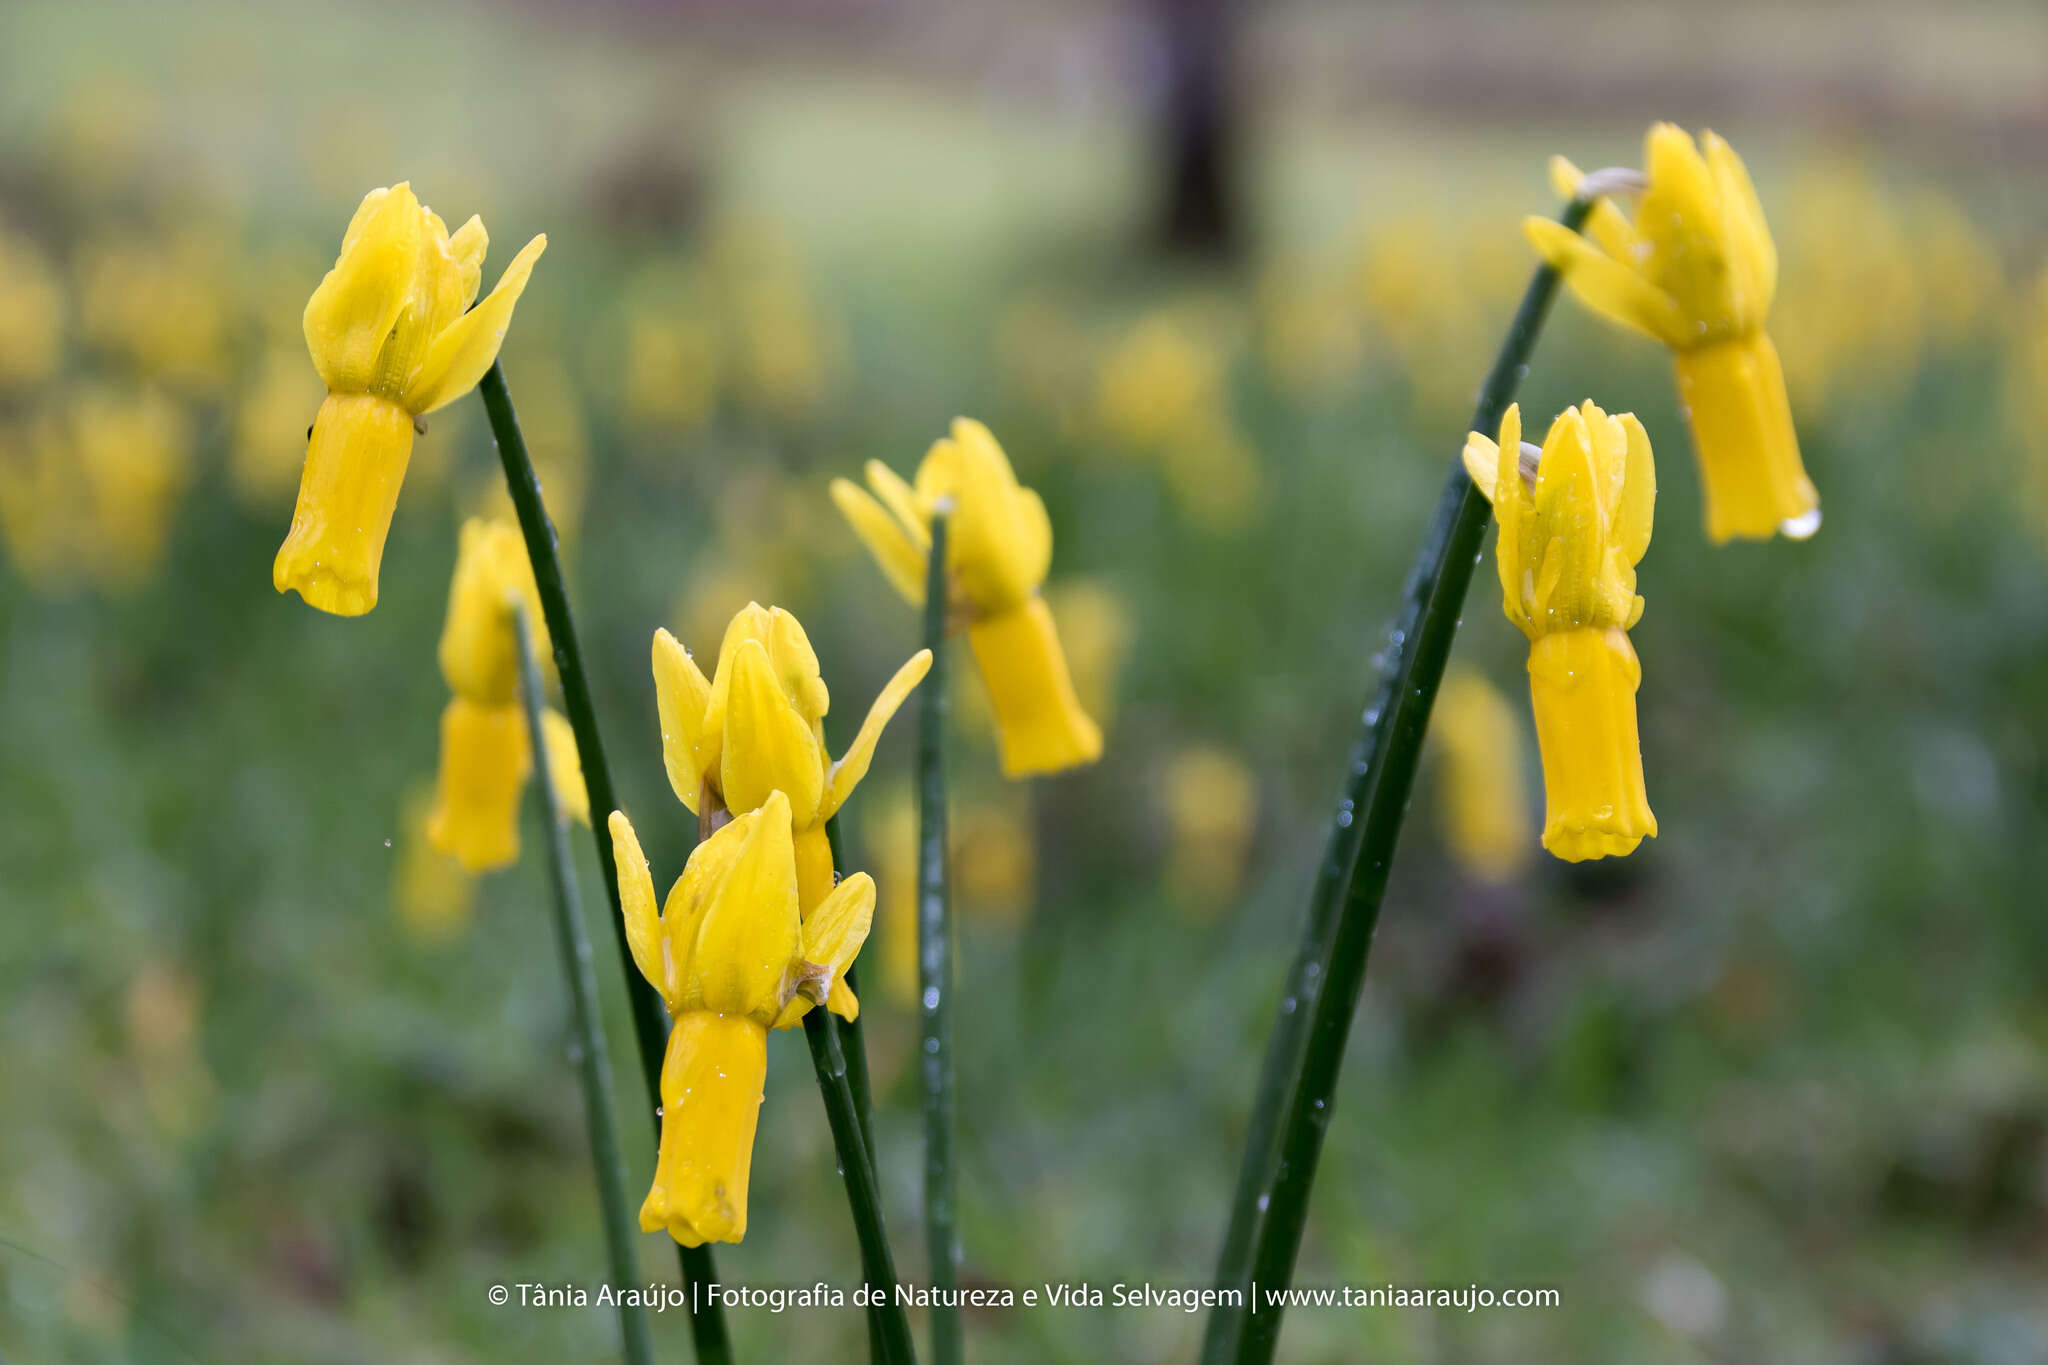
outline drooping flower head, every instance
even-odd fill
[[[1074,690],[1050,611],[1040,593],[1051,560],[1052,532],[1046,509],[1036,492],[1020,485],[1006,456],[984,424],[960,417],[949,436],[932,444],[911,485],[876,460],[865,471],[872,494],[841,478],[832,483],[833,499],[899,592],[916,607],[923,604],[934,514],[948,511],[946,567],[950,614],[963,621],[995,716],[1003,771],[1012,778],[1054,772],[1097,760],[1102,748],[1101,731],[1082,708]]]
[[[1632,414],[1610,416],[1590,402],[1559,414],[1540,449],[1522,443],[1519,408],[1511,406],[1503,417],[1498,443],[1476,432],[1469,435],[1463,461],[1477,488],[1492,502],[1499,531],[1495,549],[1506,614],[1531,640],[1529,671],[1549,808],[1542,843],[1555,855],[1573,861],[1628,853],[1657,829],[1644,792],[1634,698],[1641,667],[1625,632],[1643,613],[1634,570],[1649,545],[1654,508],[1655,476],[1648,436]]]
[[[1778,354],[1763,327],[1777,289],[1778,257],[1754,187],[1740,156],[1711,131],[1698,142],[1673,124],[1652,126],[1645,147],[1646,182],[1633,221],[1604,198],[1595,201],[1582,236],[1553,221],[1526,219],[1527,236],[1586,305],[1610,320],[1660,340],[1675,353],[1682,399],[1692,428],[1704,484],[1708,535],[1715,540],[1810,536],[1819,524],[1818,498],[1801,462]],[[1556,157],[1551,168],[1560,194],[1578,196],[1584,179],[1571,163]]]
[[[538,655],[547,656],[547,636],[531,566],[518,530],[506,522],[474,518],[463,525],[438,657],[441,670],[454,696],[442,714],[440,763],[434,803],[427,820],[428,843],[476,874],[517,860],[519,804],[532,768],[532,747],[520,694],[519,644],[512,614],[515,606],[524,608]],[[542,716],[549,771],[565,813],[588,823],[588,799],[573,733],[566,718],[549,709]]]
[[[515,256],[491,294],[474,307],[488,238],[482,223],[474,215],[454,233],[402,183],[367,195],[345,232],[339,257],[307,304],[303,329],[315,365],[329,392],[313,425],[293,525],[273,567],[277,591],[298,591],[310,605],[339,615],[359,615],[375,607],[382,550],[412,447],[416,419],[468,393],[495,361],[507,324],[547,239],[538,235]]]
[[[830,891],[833,868],[823,828],[866,774],[884,727],[930,669],[931,653],[922,649],[901,667],[879,694],[845,754],[834,762],[825,745],[823,723],[830,701],[816,656],[800,623],[790,612],[751,603],[732,618],[721,643],[712,677],[707,679],[686,649],[664,628],[653,637],[653,661],[666,770],[677,797],[695,814],[755,811],[775,792],[783,793],[790,807],[806,913]]]
[[[654,1182],[640,1213],[644,1231],[666,1230],[682,1245],[740,1241],[745,1233],[752,1150],[765,1076],[767,1031],[794,1024],[810,1006],[844,994],[844,974],[867,937],[875,900],[874,882],[863,872],[847,876],[806,916],[799,912],[797,864],[789,799],[776,790],[755,810],[737,817],[699,844],[658,912],[651,873],[629,819],[620,811],[610,817],[627,941],[640,972],[661,992],[674,1021],[663,1068],[661,1136]]]

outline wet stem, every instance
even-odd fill
[[[947,813],[944,750],[946,721],[946,628],[949,597],[946,571],[948,516],[943,508],[931,520],[924,614],[924,644],[933,661],[920,690],[919,767],[918,937],[920,1029],[919,1075],[925,1133],[924,1210],[930,1281],[937,1293],[930,1315],[932,1354],[938,1365],[957,1365],[962,1358],[962,1329],[957,1307],[948,1304],[958,1279],[960,1251],[955,1222],[955,1177],[953,1169],[954,1103],[951,1047],[952,937],[949,896]]]
[[[626,939],[612,846],[606,828],[606,815],[618,808],[568,598],[555,529],[546,511],[539,480],[521,434],[501,363],[494,362],[478,386],[534,573],[562,689],[564,709],[573,731],[589,797],[592,831],[610,907],[614,941],[626,985],[647,1099],[646,1109],[659,1137],[660,1078],[668,1027],[666,1009],[658,993],[636,971]],[[699,1365],[727,1365],[734,1358],[721,1307],[707,1299],[690,1317],[693,1343]],[[719,1279],[709,1248],[678,1248],[684,1289]]]
[[[864,1282],[872,1295],[883,1296],[868,1307],[871,1358],[887,1365],[914,1365],[915,1355],[907,1316],[896,1296],[897,1277],[882,1211],[875,1173],[841,1045],[839,1020],[820,1006],[805,1013],[804,1027],[859,1242]]]
[[[1482,543],[1489,507],[1455,459],[1405,587],[1402,610],[1376,663],[1381,675],[1375,697],[1365,708],[1297,954],[1289,975],[1262,1069],[1216,1281],[1226,1301],[1211,1312],[1203,1343],[1202,1365],[1265,1365],[1276,1349],[1282,1310],[1264,1303],[1250,1313],[1253,1288],[1263,1297],[1290,1284],[1334,1091],[1363,981],[1374,930],[1429,718]],[[1519,386],[1559,282],[1548,265],[1536,269],[1481,392],[1469,429],[1492,433]],[[1565,227],[1579,231],[1593,205],[1574,198],[1560,217]]]

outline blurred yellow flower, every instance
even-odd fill
[[[736,212],[723,216],[713,227],[705,254],[709,275],[718,288],[720,309],[728,332],[730,375],[736,397],[749,408],[774,418],[791,421],[808,415],[835,387],[841,370],[839,345],[807,281],[801,254],[782,225],[754,213]]]
[[[548,657],[548,638],[532,571],[519,531],[509,523],[473,518],[462,527],[446,619],[438,651],[439,667],[454,696],[443,713],[436,797],[425,828],[430,846],[456,859],[471,874],[514,863],[519,851],[519,803],[532,768],[531,743],[520,693],[519,643],[511,612],[523,606],[539,659]],[[565,720],[551,711],[543,712],[543,734],[558,800],[570,817],[589,820],[588,799],[573,737]]]
[[[962,915],[994,926],[1014,925],[1026,917],[1031,909],[1035,886],[1036,841],[1028,807],[1017,799],[1017,789],[1011,788],[1008,796],[960,801],[948,815],[954,853],[950,864],[954,894]]]
[[[1176,503],[1195,524],[1219,533],[1240,529],[1257,509],[1263,491],[1260,467],[1233,422],[1229,384],[1230,355],[1222,321],[1212,309],[1186,304],[1154,311],[1140,318],[1105,354],[1098,373],[1095,405],[1096,423],[1126,450],[1157,459]]]
[[[914,487],[876,460],[865,469],[874,496],[842,478],[832,483],[832,497],[896,589],[915,606],[924,604],[931,519],[939,510],[949,512],[946,572],[949,615],[964,621],[996,722],[1002,767],[1010,778],[1060,771],[1099,758],[1102,732],[1083,710],[1075,693],[1052,617],[1040,591],[1050,563],[1053,532],[1043,503],[1035,492],[1018,484],[1008,459],[985,425],[962,417],[953,423],[952,436],[935,442],[918,469]]]
[[[621,405],[624,418],[635,427],[656,432],[696,431],[708,425],[715,411],[721,376],[721,362],[715,335],[710,328],[694,318],[638,310],[626,320],[625,359],[621,380]]]
[[[154,392],[131,397],[93,388],[72,394],[30,429],[0,446],[0,529],[23,576],[43,590],[59,590],[80,578],[111,591],[129,591],[149,580],[163,560],[176,503],[190,476],[190,423],[182,410]]]
[[[434,797],[431,787],[409,790],[403,803],[394,870],[393,900],[403,927],[414,940],[430,945],[448,942],[464,934],[471,921],[475,898],[475,882],[458,860],[434,847],[426,834]]]
[[[1879,393],[1902,385],[1917,370],[1928,338],[1931,301],[1921,266],[1931,263],[1899,211],[1899,204],[1861,157],[1842,153],[1792,178],[1782,216],[1785,287],[1774,311],[1773,334],[1780,347],[1786,375],[1803,408],[1825,413],[1852,393]],[[1928,247],[1950,254],[1960,245],[1953,238],[1944,245],[1929,241]]]
[[[863,840],[879,888],[877,912],[882,938],[882,984],[889,997],[901,1004],[916,998],[918,979],[917,942],[918,879],[917,862],[918,821],[916,804],[907,785],[893,783],[864,803]]]
[[[665,1230],[682,1245],[740,1241],[745,1236],[752,1151],[765,1078],[767,1031],[793,1023],[808,1007],[845,994],[844,974],[869,934],[875,899],[875,885],[866,873],[854,873],[834,887],[807,917],[799,914],[799,873],[788,797],[778,790],[699,844],[658,912],[651,872],[628,818],[620,811],[609,816],[627,938],[638,970],[660,991],[674,1020],[661,1077],[661,1131],[655,1176],[639,1217],[644,1231]]]
[[[1439,790],[1441,815],[1447,847],[1461,866],[1473,877],[1487,883],[1506,883],[1517,877],[1528,861],[1530,838],[1519,728],[1508,701],[1479,674],[1455,668],[1446,675],[1436,701],[1430,735],[1442,757]]]
[[[64,298],[60,283],[41,252],[29,240],[0,231],[0,394],[25,390],[47,382],[56,372],[63,356]]]
[[[1558,416],[1539,451],[1522,443],[1519,407],[1507,409],[1497,443],[1476,432],[1469,434],[1463,462],[1475,485],[1492,503],[1499,528],[1496,555],[1506,614],[1530,639],[1529,673],[1547,800],[1543,846],[1561,859],[1579,861],[1626,854],[1658,830],[1644,791],[1635,702],[1641,667],[1626,633],[1643,612],[1634,570],[1650,541],[1655,495],[1653,457],[1646,433],[1631,413],[1611,417],[1589,401]]]
[[[158,381],[183,392],[216,395],[227,383],[233,252],[223,233],[195,223],[159,238],[105,241],[87,249],[78,261],[80,333],[92,344],[129,362],[142,379]]]
[[[1350,287],[1339,294],[1355,297],[1374,336],[1398,364],[1415,402],[1426,414],[1459,420],[1472,403],[1468,358],[1494,344],[1502,317],[1511,307],[1525,267],[1517,246],[1490,228],[1475,226],[1492,221],[1491,215],[1465,204],[1455,217],[1431,210],[1408,210],[1360,229]]]
[[[1256,297],[1260,347],[1266,368],[1279,388],[1298,398],[1335,393],[1356,382],[1364,362],[1363,328],[1359,309],[1347,291],[1333,286],[1328,267],[1288,256],[1270,264],[1261,272]]]
[[[1191,425],[1204,424],[1223,399],[1227,359],[1213,336],[1207,335],[1174,310],[1161,309],[1141,317],[1108,349],[1099,366],[1095,402],[1096,420],[1113,438],[1137,449],[1153,447],[1183,434]]]
[[[1160,789],[1170,836],[1166,878],[1176,906],[1198,918],[1209,918],[1240,889],[1255,832],[1258,812],[1258,787],[1255,775],[1239,756],[1211,746],[1195,746],[1176,753],[1167,766]]]
[[[1748,172],[1732,147],[1709,131],[1697,146],[1689,133],[1660,122],[1645,137],[1646,185],[1633,224],[1605,198],[1595,202],[1583,236],[1552,220],[1526,219],[1527,236],[1586,305],[1606,318],[1660,340],[1675,352],[1681,399],[1693,432],[1704,488],[1707,531],[1712,540],[1810,536],[1819,525],[1819,500],[1801,462],[1778,353],[1763,327],[1777,288],[1778,257]],[[1570,163],[1556,157],[1551,168],[1560,194],[1577,196],[1583,177]]]
[[[302,461],[294,440],[309,408],[315,405],[322,392],[317,378],[307,372],[297,348],[272,347],[266,352],[252,380],[241,392],[235,408],[230,470],[236,489],[251,503],[266,505],[292,488]]]
[[[415,435],[417,418],[461,397],[477,384],[496,358],[506,327],[547,238],[538,235],[515,256],[491,294],[473,308],[487,244],[485,228],[474,215],[451,236],[440,218],[419,203],[408,183],[366,195],[345,233],[340,255],[306,306],[304,326],[308,347],[329,393],[314,422],[292,527],[274,563],[274,584],[279,592],[296,590],[314,607],[341,615],[360,615],[375,606],[381,555]]]
[[[773,793],[781,793],[790,810],[802,910],[808,916],[831,892],[835,871],[824,827],[866,774],[885,725],[930,669],[931,653],[922,649],[902,666],[878,696],[845,754],[834,762],[825,747],[823,724],[830,697],[803,626],[788,612],[751,603],[728,624],[711,679],[707,679],[684,647],[666,629],[655,632],[652,654],[666,770],[676,796],[703,821],[714,822],[722,812],[745,813],[759,808]],[[851,1019],[859,1007],[849,991],[832,1006]]]

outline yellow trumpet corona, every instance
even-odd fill
[[[774,790],[757,810],[738,816],[698,845],[658,913],[651,872],[629,820],[622,811],[609,816],[627,937],[636,965],[662,995],[674,1020],[661,1077],[662,1119],[655,1177],[639,1217],[644,1231],[664,1230],[685,1247],[744,1238],[752,1151],[765,1078],[767,1033],[798,1018],[797,1003],[813,1004],[844,991],[844,974],[868,936],[876,888],[866,873],[854,873],[834,887],[808,916],[799,913],[797,858],[789,797]]]
[[[451,235],[439,217],[420,203],[407,183],[366,195],[347,228],[338,259],[309,300],[303,320],[308,349],[328,392],[311,428],[293,524],[274,562],[273,581],[278,592],[297,591],[312,606],[342,616],[362,615],[376,605],[381,554],[412,449],[416,419],[468,393],[495,361],[507,324],[547,239],[537,235],[516,255],[491,293],[474,307],[488,237],[475,215]]]
[[[954,421],[950,437],[934,442],[910,484],[876,460],[865,471],[871,493],[842,478],[832,484],[832,498],[897,590],[915,606],[924,602],[932,517],[950,508],[946,562],[950,610],[965,617],[970,644],[994,713],[1003,772],[1013,778],[1050,773],[1092,762],[1102,754],[1102,734],[1078,700],[1052,616],[1040,592],[1050,564],[1053,531],[1039,494],[1019,484],[1007,457],[985,425],[964,417]]]
[[[440,668],[454,696],[442,716],[440,763],[434,802],[426,826],[429,844],[475,874],[510,864],[518,858],[519,803],[532,769],[532,748],[519,691],[518,638],[510,614],[515,603],[523,605],[539,654],[547,655],[547,636],[532,570],[519,532],[510,523],[474,518],[463,525],[439,654]],[[549,770],[566,815],[588,823],[590,808],[573,733],[566,718],[549,709],[542,716]]]
[[[1626,634],[1643,612],[1634,572],[1650,541],[1655,495],[1653,456],[1645,430],[1631,413],[1611,417],[1589,401],[1558,416],[1539,451],[1522,443],[1519,407],[1507,409],[1496,441],[1471,432],[1463,455],[1466,471],[1493,506],[1499,530],[1496,553],[1506,615],[1530,638],[1529,676],[1546,792],[1545,849],[1570,862],[1628,854],[1658,829],[1645,794],[1635,704],[1641,666]]]
[[[1703,483],[1707,534],[1717,543],[1732,539],[1807,538],[1820,525],[1819,499],[1801,461],[1779,356],[1763,326],[1776,292],[1779,260],[1752,181],[1741,159],[1723,139],[1707,131],[1697,144],[1685,130],[1660,122],[1645,137],[1646,184],[1633,222],[1604,198],[1595,202],[1582,236],[1553,221],[1531,218],[1524,223],[1529,239],[1593,312],[1665,343],[1675,354],[1681,399],[1692,430]],[[1554,158],[1551,172],[1561,195],[1577,195],[1583,177],[1567,160]]]

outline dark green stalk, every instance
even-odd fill
[[[871,1098],[864,1035],[860,1017],[847,1022],[822,1010],[813,1010],[825,1015],[824,1028],[837,1033],[863,1144],[871,1168],[878,1168],[871,1119]],[[887,1347],[883,1310],[874,1304],[866,1309],[870,1362],[880,1362],[886,1359]],[[826,822],[826,835],[836,879],[844,875],[845,867],[841,842],[839,817],[835,815]],[[849,963],[844,976],[848,991],[858,999],[856,964]]]
[[[1292,1274],[1332,1099],[1421,745],[1483,539],[1490,506],[1454,459],[1437,508],[1407,580],[1401,612],[1380,656],[1378,692],[1366,710],[1310,903],[1307,925],[1285,989],[1261,1076],[1216,1285],[1239,1296],[1239,1304],[1213,1310],[1204,1339],[1203,1365],[1271,1360],[1282,1310],[1252,1303],[1252,1294],[1286,1288]],[[1546,264],[1535,271],[1476,404],[1470,430],[1493,432],[1520,383],[1558,285],[1558,273]],[[1574,199],[1560,220],[1575,232],[1582,226],[1591,203]]]
[[[613,852],[607,826],[608,814],[618,808],[569,604],[555,530],[544,505],[540,485],[518,425],[501,365],[494,362],[479,386],[533,570],[563,692],[564,708],[575,736],[591,807],[591,824],[610,907],[613,935],[624,976],[648,1101],[647,1110],[658,1136],[661,1074],[668,1026],[666,1008],[657,991],[638,973],[627,944]],[[721,1307],[708,1301],[690,1316],[693,1340],[699,1365],[726,1365],[733,1358]],[[684,1287],[717,1281],[716,1271],[708,1248],[678,1248]]]
[[[515,605],[512,612],[518,641],[521,689],[544,821],[558,951],[569,990],[574,1051],[583,1092],[586,1124],[599,1188],[601,1210],[612,1282],[621,1290],[638,1285],[636,1227],[628,1197],[625,1165],[615,1118],[615,1098],[592,961],[569,852],[568,826],[549,766],[543,722],[543,690],[525,609]],[[624,1303],[619,1310],[625,1358],[631,1365],[653,1365],[653,1343],[644,1309]]]
[[[839,1036],[828,1011],[816,1007],[804,1015],[805,1030],[854,1221],[861,1254],[863,1279],[872,1294],[881,1294],[884,1301],[869,1305],[870,1346],[880,1345],[876,1359],[888,1365],[914,1365],[915,1353],[907,1317],[896,1298],[897,1278],[883,1217],[875,1173],[862,1132]]]
[[[931,1286],[940,1294],[930,1313],[933,1358],[938,1365],[957,1365],[962,1357],[962,1332],[957,1308],[944,1305],[958,1278],[960,1250],[955,1223],[955,1180],[952,1162],[954,1107],[951,1047],[952,943],[949,902],[948,843],[944,749],[946,718],[945,640],[949,601],[946,559],[948,516],[943,510],[932,518],[924,614],[924,643],[933,661],[921,688],[918,763],[920,801],[918,915],[920,1002],[920,1077],[925,1134],[924,1207]]]
[[[868,1066],[861,1019],[846,1021],[832,1018],[844,1048],[849,1082],[853,1093],[863,1139],[872,1163],[876,1160],[871,1117],[872,1105]],[[846,871],[841,842],[839,815],[826,821],[826,835],[832,858],[835,878],[844,876]],[[848,965],[844,978],[848,989],[858,1000],[857,963]]]

